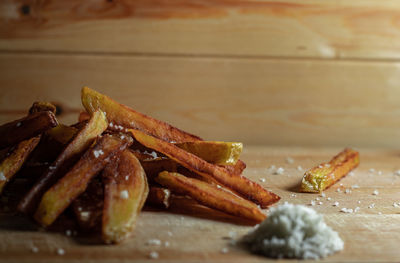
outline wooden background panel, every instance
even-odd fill
[[[337,145],[399,147],[400,125],[400,105],[397,99],[400,95],[400,64],[392,62],[364,62],[307,60],[178,58],[146,57],[38,55],[23,55],[1,54],[0,62],[0,122],[6,121],[22,115],[32,102],[39,99],[55,101],[66,107],[63,120],[72,123],[80,109],[80,89],[84,84],[110,95],[117,100],[145,113],[164,120],[207,139],[243,141],[248,144],[295,145]]]
[[[136,53],[174,55],[284,57],[379,59],[400,59],[400,6],[396,0],[377,1],[365,0],[340,1],[336,0],[315,0],[293,1],[226,0],[222,1],[202,0],[196,2],[181,0],[166,1],[158,0],[154,1],[140,0],[132,1],[76,0],[43,1],[25,0],[2,0],[0,4],[0,50],[7,51],[80,52]]]

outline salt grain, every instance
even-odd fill
[[[129,198],[129,194],[127,190],[124,190],[120,192],[120,198],[123,199],[128,199]]]
[[[152,251],[151,253],[150,251],[149,258],[154,259],[158,259],[159,255],[158,252],[154,251]]]
[[[6,181],[7,179],[4,175],[4,173],[2,172],[0,172],[0,181]]]
[[[297,170],[299,171],[303,171],[303,168],[301,166],[297,166]]]
[[[34,253],[38,253],[39,251],[39,249],[38,248],[34,246],[34,247],[31,248],[31,251]]]
[[[223,254],[227,254],[229,251],[227,247],[225,247],[221,249],[221,253]]]
[[[341,212],[346,213],[353,213],[353,209],[349,208],[343,208],[339,211]]]
[[[339,202],[335,201],[337,202],[334,202],[333,206],[339,207],[337,206],[339,206]]]
[[[282,175],[284,172],[285,171],[284,168],[280,167],[275,171],[276,176],[277,175]]]
[[[315,206],[315,204],[316,204],[314,200],[312,200],[310,204],[312,205],[310,206]]]
[[[375,189],[372,194],[375,195],[379,195],[379,191]]]
[[[71,236],[72,232],[71,230],[66,230],[66,232],[65,232],[67,236]]]
[[[320,202],[317,203],[320,205],[322,205],[324,203],[320,201]]]
[[[351,190],[349,189],[345,189],[345,193],[347,194],[351,193]]]
[[[259,181],[261,182],[265,182],[267,180],[264,178],[260,178]]]
[[[290,157],[288,157],[287,156],[286,161],[288,164],[293,164],[294,163],[294,159]]]
[[[20,127],[22,124],[23,123],[19,122],[16,124],[16,127]]]
[[[375,169],[374,168],[370,168],[369,171],[370,173],[374,173],[375,171]]]
[[[146,244],[152,246],[160,246],[161,244],[161,240],[157,239],[151,239],[147,241]]]
[[[330,201],[331,201],[331,197],[327,197],[327,200]]]
[[[350,187],[353,189],[358,189],[360,187],[356,184],[355,184]]]
[[[325,193],[321,193],[320,197],[321,196],[322,197],[326,197],[326,194]]]
[[[60,255],[64,255],[65,254],[65,250],[61,248],[58,248],[57,250],[57,254]]]
[[[368,208],[370,209],[375,208],[375,203],[373,203],[369,205]]]

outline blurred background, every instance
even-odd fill
[[[23,1],[1,0],[0,8],[0,123],[23,117],[34,100],[47,100],[57,103],[61,111],[60,119],[67,124],[75,123],[82,108],[80,101],[80,88],[85,85],[104,93],[136,110],[160,119],[209,140],[241,141],[249,145],[316,146],[339,146],[400,148],[400,6],[397,1],[357,0],[348,1],[332,0],[289,1],[205,0],[190,1],[180,0],[129,1],[115,0],[52,0]]]

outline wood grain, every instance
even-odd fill
[[[325,191],[327,197],[321,197],[317,194],[297,193],[297,187],[304,172],[296,170],[299,165],[307,169],[321,162],[326,161],[339,152],[341,148],[268,147],[245,147],[242,157],[249,167],[244,171],[246,176],[258,182],[261,177],[267,180],[261,184],[282,197],[281,203],[287,201],[291,203],[307,205],[318,197],[322,204],[312,207],[323,215],[327,224],[337,231],[345,244],[344,251],[322,260],[328,262],[398,262],[400,258],[398,251],[400,225],[398,223],[400,215],[400,207],[393,207],[393,202],[400,202],[398,194],[400,190],[400,177],[392,173],[400,167],[399,162],[400,150],[368,150],[360,149],[361,162],[354,175],[346,177]],[[152,210],[147,210],[140,215],[134,236],[121,245],[112,246],[96,245],[93,240],[83,235],[69,237],[62,232],[51,232],[37,231],[30,221],[0,211],[0,262],[122,262],[134,260],[139,261],[147,260],[151,251],[158,251],[160,262],[226,262],[272,262],[265,258],[249,254],[244,248],[229,245],[229,236],[232,231],[238,234],[235,239],[239,239],[250,230],[250,226],[244,225],[228,216],[202,209],[176,210],[172,213]],[[272,165],[286,169],[283,175],[274,175],[267,168]],[[353,209],[360,206],[359,212],[351,214],[339,212],[342,207]],[[153,246],[146,244],[149,239],[158,239],[162,241],[162,246]],[[65,255],[59,256],[56,251],[59,247],[65,249]],[[288,164],[285,159],[289,156],[294,159],[294,164]],[[38,247],[39,253],[32,253],[31,247]],[[226,254],[219,252],[225,247],[230,251]],[[350,189],[352,193],[345,194],[343,189]],[[332,206],[335,201],[339,202],[339,207]],[[379,191],[379,195],[372,194],[375,189]],[[368,208],[373,202],[376,208]],[[370,168],[374,168],[375,172],[369,172]],[[165,246],[165,241],[169,241],[169,246]],[[360,188],[351,189],[357,184]],[[338,188],[342,189],[339,194]]]
[[[0,51],[31,51],[73,53],[78,52],[91,53],[177,55],[192,56],[274,57],[283,57],[339,59],[358,59],[399,60],[400,33],[399,18],[400,7],[397,1],[355,0],[350,1],[324,0],[277,0],[273,1],[243,0],[227,0],[221,1],[203,0],[192,2],[182,0],[166,1],[159,0],[149,1],[64,0],[60,1],[5,0],[0,2]]]
[[[0,123],[21,117],[35,100],[52,100],[63,106],[64,110],[61,120],[68,123],[74,123],[81,108],[80,89],[85,85],[104,93],[139,111],[171,123],[177,127],[211,140],[241,141],[248,144],[289,145],[304,145],[373,146],[399,148],[400,122],[396,121],[400,111],[398,100],[400,96],[400,83],[399,64],[390,62],[334,62],[314,60],[283,60],[180,58],[98,56],[40,55],[8,55],[2,54],[0,60]]]

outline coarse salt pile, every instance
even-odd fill
[[[263,222],[254,230],[244,237],[244,241],[250,248],[253,252],[262,254],[268,257],[279,258],[320,259],[343,249],[344,244],[337,233],[324,223],[322,215],[317,214],[315,210],[305,206],[286,203],[275,208],[271,208],[267,219]]]

